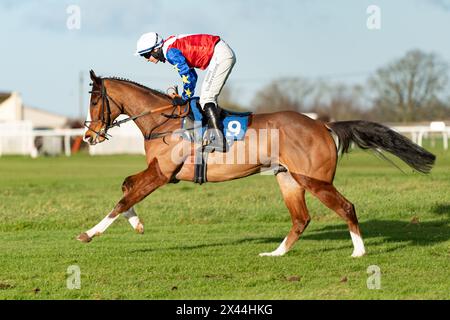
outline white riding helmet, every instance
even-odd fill
[[[134,56],[138,56],[146,53],[149,52],[163,44],[163,38],[159,36],[156,32],[148,32],[150,33],[146,33],[141,36],[137,43],[137,48]]]

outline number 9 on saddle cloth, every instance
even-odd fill
[[[183,119],[182,124],[183,138],[189,141],[197,143],[202,143],[207,129],[208,129],[203,116],[199,102],[199,97],[195,97],[190,100],[190,111],[188,116]],[[248,127],[249,117],[252,113],[250,112],[237,112],[226,110],[221,108],[221,120],[223,124],[224,133],[228,146],[227,150],[236,141],[243,140]]]

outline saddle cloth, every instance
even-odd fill
[[[249,122],[249,117],[253,114],[250,112],[239,112],[231,111],[220,108],[220,115],[224,130],[223,133],[229,146],[235,141],[243,140],[247,130]],[[195,97],[190,100],[190,111],[188,116],[183,119],[182,124],[183,138],[189,141],[197,143],[202,143],[205,132],[208,128],[200,106],[198,97]]]

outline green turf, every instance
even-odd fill
[[[290,228],[290,217],[284,205],[275,178],[268,176],[254,176],[243,180],[200,186],[185,182],[161,188],[137,206],[137,212],[145,223],[145,235],[136,234],[122,217],[101,237],[88,244],[79,243],[75,237],[101,220],[121,197],[121,184],[124,178],[143,169],[145,165],[144,158],[136,156],[91,157],[85,156],[29,159],[20,157],[0,157],[0,299],[450,299],[450,195],[450,154],[436,147],[438,162],[430,176],[413,173],[404,165],[405,174],[370,154],[358,151],[344,157],[339,164],[335,185],[356,207],[368,254],[360,259],[351,258],[352,244],[344,221],[309,195],[307,201],[313,221],[292,251],[280,258],[259,257],[258,253],[275,250]],[[67,267],[77,265],[81,270],[81,290],[69,290],[66,285]],[[381,270],[381,290],[367,289],[367,267],[377,265]]]

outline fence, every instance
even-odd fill
[[[31,121],[11,121],[4,123],[0,123],[0,156],[5,155],[27,155],[36,156],[37,154],[35,146],[34,148],[33,130],[33,126]]]
[[[35,157],[41,154],[47,155],[64,154],[71,157],[72,142],[72,138],[83,136],[86,129],[55,129],[43,130],[33,129],[33,124],[29,121],[14,121],[10,122],[0,123],[0,156],[5,155],[27,155]],[[89,146],[89,155],[95,155],[126,154],[145,154],[144,149],[144,140],[139,130],[134,123],[130,122],[107,131],[113,138],[95,146]],[[118,120],[122,119],[119,116]]]
[[[444,150],[448,150],[448,138],[450,134],[450,127],[446,127],[445,122],[431,122],[429,126],[399,126],[393,127],[391,128],[404,135],[409,135],[412,141],[421,146],[423,145],[423,138],[427,138],[431,135],[441,135],[443,140],[443,146]]]
[[[65,129],[43,130],[34,130],[30,121],[21,121],[15,122],[0,123],[0,156],[5,155],[28,155],[34,157],[38,156],[39,153],[44,154],[41,147],[39,152],[36,144],[37,138],[43,139],[44,144],[50,144],[54,154],[60,154],[64,153],[67,157],[71,155],[71,142],[73,137],[79,137],[84,135],[85,129]],[[114,128],[107,132],[113,136],[109,140],[94,146],[89,146],[89,155],[135,154],[144,154],[144,140],[141,133],[134,123],[130,122],[118,127]],[[423,139],[435,135],[443,138],[443,149],[448,150],[448,138],[450,134],[450,127],[446,127],[444,122],[433,122],[428,126],[398,126],[392,127],[392,129],[410,138],[417,144],[422,145]]]
[[[94,146],[89,146],[89,151],[90,155],[101,155],[124,154],[145,154],[144,147],[144,139],[141,132],[133,122],[129,122],[124,124],[119,127],[114,127],[107,132],[112,136],[106,141],[101,143]],[[118,118],[119,122],[122,118]]]

